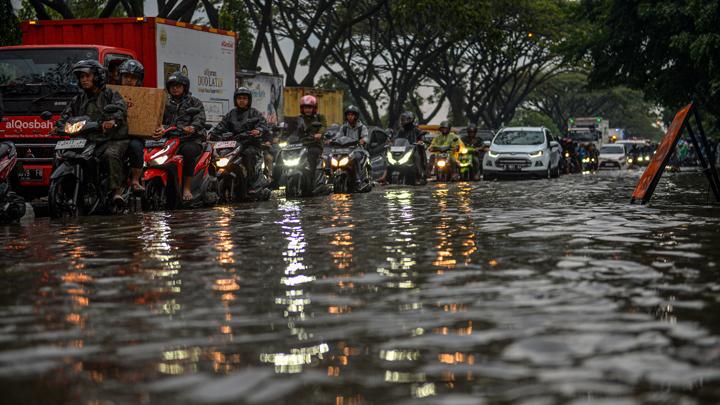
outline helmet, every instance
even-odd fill
[[[246,87],[240,87],[235,90],[233,98],[233,102],[240,95],[245,95],[249,98],[249,102],[248,107],[252,107],[252,93],[250,89]]]
[[[99,88],[103,88],[107,82],[107,69],[103,66],[96,60],[82,60],[74,64],[72,68],[72,73],[79,79],[80,73],[93,73],[93,82],[95,86]]]
[[[306,95],[301,98],[300,103],[300,107],[307,106],[312,106],[313,108],[313,114],[317,114],[317,100],[314,96],[310,95]]]
[[[176,84],[180,84],[184,86],[184,94],[189,93],[189,89],[190,83],[189,79],[183,74],[180,72],[175,72],[169,76],[165,83],[165,87],[168,92],[171,86]]]
[[[442,129],[450,129],[450,125],[449,121],[446,120],[441,122],[439,128]]]
[[[143,81],[144,77],[144,66],[138,61],[134,59],[128,59],[121,63],[118,69],[118,74],[121,79],[123,74],[129,74],[133,75],[138,76],[138,81],[137,86],[142,86]]]
[[[471,123],[471,124],[468,125],[466,130],[468,134],[472,133],[476,134],[478,130],[477,125]]]
[[[360,111],[359,111],[358,107],[354,106],[355,105],[351,105],[347,107],[346,107],[344,111],[344,115],[347,116],[348,113],[353,113],[357,115],[358,116],[360,115]]]
[[[409,111],[404,111],[400,116],[400,123],[402,127],[413,125],[415,120],[415,117],[413,113]]]

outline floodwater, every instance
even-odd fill
[[[720,206],[708,206],[708,184],[700,174],[666,174],[650,206],[629,206],[629,197],[640,172],[564,176],[557,180],[436,184],[420,188],[377,187],[371,194],[288,201],[277,195],[270,202],[200,210],[54,221],[41,217],[28,224],[0,228],[0,402],[30,404],[193,404],[212,403],[357,405],[362,404],[720,404]]]

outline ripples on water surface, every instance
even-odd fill
[[[596,176],[568,176],[552,181],[433,185],[423,188],[380,188],[368,195],[336,196],[299,201],[274,200],[263,204],[133,216],[84,218],[63,223],[41,219],[20,227],[0,227],[0,390],[6,403],[317,403],[343,405],[402,403],[462,404],[648,403],[685,404],[720,403],[719,209],[705,206],[708,186],[696,175],[666,176],[651,207],[627,205],[637,174],[606,173]]]

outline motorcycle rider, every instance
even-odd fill
[[[360,146],[363,147],[369,143],[369,135],[367,127],[359,120],[360,111],[356,106],[350,105],[344,110],[344,114],[346,122],[341,126],[335,137],[351,137],[357,140]],[[352,155],[356,176],[357,183],[361,186],[364,179],[360,177],[362,173],[361,165],[363,162],[363,155],[365,152],[361,150],[355,150]]]
[[[446,120],[441,122],[439,129],[441,133],[433,139],[429,148],[429,152],[431,153],[429,171],[430,171],[434,168],[435,158],[436,158],[435,153],[440,147],[449,146],[454,153],[463,148],[463,142],[451,129],[449,121]],[[454,157],[450,159],[453,171],[453,177],[457,177],[457,159]],[[450,156],[455,156],[455,154],[451,154]],[[429,172],[427,176],[431,176]]]
[[[191,182],[195,166],[198,158],[202,152],[202,143],[205,136],[204,129],[206,119],[204,106],[200,100],[192,96],[189,90],[190,84],[189,79],[180,72],[175,72],[168,77],[165,84],[166,91],[170,94],[166,102],[162,125],[174,125],[183,132],[178,152],[183,156],[183,201],[192,201]],[[161,127],[155,130],[155,139],[162,138],[163,128]],[[201,110],[196,114],[191,116],[185,112],[191,108],[195,108]]]
[[[120,94],[106,87],[108,76],[107,69],[95,60],[81,60],[72,67],[72,74],[78,79],[78,83],[82,91],[72,99],[61,115],[52,133],[62,128],[70,117],[89,116],[91,120],[101,121],[102,133],[95,136],[92,140],[98,143],[95,152],[103,164],[107,164],[109,176],[109,187],[113,194],[113,199],[117,204],[122,202],[122,184],[125,179],[123,158],[128,145],[127,107],[124,100]],[[119,110],[112,114],[107,114],[102,111],[108,105],[118,106]]]
[[[424,132],[417,127],[415,121],[415,117],[413,113],[409,111],[402,112],[399,120],[400,128],[391,139],[407,139],[410,144],[416,144],[414,160],[418,171],[424,179],[420,181],[424,181],[426,174],[426,165],[427,159],[423,140]],[[381,182],[385,182],[391,173],[390,174],[387,169],[379,181]]]
[[[140,183],[140,175],[141,177],[144,161],[144,139],[130,134],[129,144],[127,150],[127,154],[130,165],[131,177],[131,187],[134,192],[141,192],[145,190]],[[134,59],[127,59],[118,68],[118,72],[121,86],[135,86],[140,87],[143,85],[144,73],[144,66],[138,61]]]
[[[323,135],[326,125],[325,117],[318,113],[317,99],[311,95],[306,95],[301,98],[300,103],[301,116],[299,118],[297,129],[296,131],[297,137],[308,149],[307,156],[311,172],[311,178],[314,179],[316,166],[323,150]],[[321,124],[320,128],[312,126],[316,122]]]
[[[237,141],[242,144],[243,148],[241,152],[243,157],[243,161],[248,177],[252,182],[259,174],[254,172],[257,164],[258,159],[263,157],[262,145],[271,142],[268,125],[266,120],[262,114],[256,109],[252,107],[252,95],[251,90],[246,87],[240,87],[235,90],[234,97],[235,107],[223,117],[221,121],[213,129],[210,134],[211,139],[219,139],[223,134],[228,132],[232,133]],[[236,137],[245,132],[253,138],[247,138],[239,139]],[[250,126],[247,124],[250,119],[258,119],[256,123]]]
[[[479,180],[479,177],[481,172],[482,158],[480,155],[484,147],[484,143],[482,139],[477,137],[477,131],[478,133],[477,125],[470,123],[467,128],[467,132],[466,136],[461,138],[464,145],[473,147],[475,150],[473,158],[473,171],[472,175],[475,180]]]

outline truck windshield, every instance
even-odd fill
[[[570,138],[574,141],[579,142],[591,142],[596,141],[596,133],[591,131],[570,131],[568,134]]]
[[[98,59],[97,50],[90,48],[44,49],[35,48],[31,49],[0,50],[0,85],[10,87],[20,86],[28,84],[73,85],[76,79],[69,74],[73,64],[80,60],[87,59]]]
[[[71,73],[72,65],[81,59],[98,59],[97,50],[90,48],[34,48],[30,49],[10,49],[0,50],[0,91],[2,91],[5,113],[11,115],[34,115],[46,110],[55,113],[59,113],[64,109],[68,102],[79,90],[76,84],[76,79]]]
[[[545,138],[542,132],[538,131],[503,131],[496,136],[494,143],[498,145],[538,145],[544,143]]]

